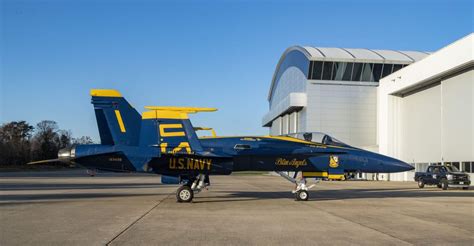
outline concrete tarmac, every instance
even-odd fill
[[[177,203],[175,196],[176,185],[162,185],[158,176],[129,174],[99,173],[97,177],[88,177],[83,170],[67,171],[0,173],[0,245],[184,245],[291,245],[295,244],[314,245],[474,245],[474,191],[452,190],[443,191],[434,187],[418,189],[415,182],[347,181],[321,182],[310,193],[310,201],[296,202],[290,191],[294,186],[280,177],[264,175],[239,175],[211,177],[212,185],[209,190],[196,195],[193,203],[187,204]]]

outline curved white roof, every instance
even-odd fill
[[[405,51],[383,50],[364,49],[358,48],[336,48],[324,47],[296,46],[293,48],[297,49],[304,50],[303,53],[309,54],[308,59],[313,60],[332,60],[343,61],[348,60],[367,61],[385,63],[411,63],[420,60],[430,54],[426,52],[412,51]]]
[[[275,82],[277,72],[279,71],[281,63],[285,60],[287,54],[292,51],[297,50],[304,54],[308,60],[322,60],[346,62],[362,62],[381,63],[404,64],[410,64],[420,60],[431,54],[430,52],[410,51],[380,50],[375,49],[355,48],[344,48],[324,47],[302,46],[291,46],[282,55],[278,63],[273,76],[268,98],[270,100]]]

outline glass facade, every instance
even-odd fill
[[[349,62],[318,61],[310,61],[308,75],[308,79],[313,80],[324,80],[347,81],[377,82],[382,78],[406,66],[408,64],[391,64],[371,63]]]

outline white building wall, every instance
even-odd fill
[[[296,112],[294,112],[289,115],[289,133],[296,133],[298,129],[297,126],[298,117],[298,113]]]
[[[281,117],[277,117],[272,123],[272,125],[270,129],[270,135],[276,136],[281,135],[281,124],[282,122]]]
[[[305,107],[299,111],[298,112],[298,132],[302,132],[306,130],[307,128],[306,119],[307,111],[307,107]]]
[[[292,92],[304,92],[306,88],[306,83],[307,79],[305,75],[299,68],[295,67],[288,67],[285,71],[281,76],[278,82],[271,100],[270,111],[274,106],[280,102]]]
[[[403,98],[400,105],[401,107],[400,113],[394,122],[401,122],[397,127],[396,131],[400,133],[400,140],[398,157],[408,163],[421,163],[436,162],[442,158],[441,149],[441,86],[437,86]]]
[[[310,82],[307,87],[307,91],[306,126],[305,131],[318,131],[326,133],[348,144],[360,147],[370,147],[376,145],[376,107],[377,100],[376,91],[376,87],[367,86],[330,85]]]
[[[382,79],[378,89],[378,129],[377,138],[381,153],[397,158],[409,163],[415,163],[417,169],[424,168],[430,163],[474,161],[474,72],[472,68],[474,64],[474,35],[471,34],[449,45],[427,57]],[[400,174],[390,174],[390,180],[413,180],[414,171]],[[426,89],[414,89],[414,86],[430,84],[434,86],[437,82],[436,86]],[[400,95],[411,90],[413,94],[401,96]]]
[[[289,116],[290,115],[286,114],[282,117],[281,118],[282,120],[281,127],[282,125],[281,130],[282,128],[281,133],[283,135],[285,135],[289,133]]]
[[[474,70],[465,73],[448,79],[442,82],[441,86],[442,88],[442,130],[441,128],[443,142],[442,151],[444,161],[450,162],[459,161],[474,161],[474,74]]]

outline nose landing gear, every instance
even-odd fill
[[[299,201],[307,201],[309,197],[309,195],[307,191],[305,190],[300,190],[296,192],[296,200]]]
[[[316,183],[309,186],[306,185],[306,180],[303,175],[302,172],[299,172],[295,173],[294,177],[289,176],[286,172],[277,172],[279,175],[296,185],[295,190],[292,191],[293,194],[295,194],[295,200],[298,201],[306,201],[309,199],[309,195],[308,191],[315,186],[318,181]]]

